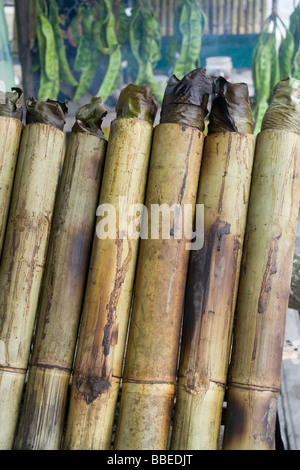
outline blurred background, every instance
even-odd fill
[[[137,83],[151,86],[160,105],[168,79],[174,74],[180,79],[191,70],[200,66],[205,67],[208,74],[225,77],[229,81],[247,83],[255,120],[259,125],[257,111],[262,97],[258,96],[257,85],[261,79],[253,67],[255,48],[263,34],[273,35],[276,45],[273,57],[268,57],[264,65],[268,66],[275,61],[277,69],[275,81],[289,73],[300,80],[300,11],[299,2],[294,0],[147,0],[0,0],[0,93],[15,87],[22,88],[25,99],[32,96],[38,99],[68,100],[69,109],[65,129],[66,133],[71,130],[77,108],[90,101],[91,97],[97,95],[102,97],[108,112],[102,125],[106,129],[115,115],[115,105],[121,89],[129,83]],[[286,449],[300,449],[300,360],[283,361],[282,386],[279,404],[279,413],[282,435]],[[299,348],[300,338],[299,310],[289,309],[286,334],[286,339]],[[281,72],[282,61],[287,65],[287,53],[280,54],[288,36],[293,34],[293,51],[288,68]],[[272,86],[262,98],[269,103],[272,91]],[[295,245],[300,249],[300,224]]]
[[[101,94],[107,106],[108,112],[104,125],[108,126],[114,115],[114,107],[121,88],[128,83],[142,82],[151,85],[160,104],[168,78],[174,73],[180,78],[192,68],[204,66],[210,74],[222,75],[234,82],[242,81],[248,84],[250,96],[253,102],[255,94],[251,69],[253,50],[268,17],[274,13],[278,15],[276,36],[279,48],[281,37],[285,32],[282,22],[288,29],[291,15],[298,3],[293,0],[230,0],[216,0],[212,1],[198,0],[123,0],[0,0],[0,91],[17,85],[23,89],[25,97],[48,98],[69,101],[69,112],[66,125],[67,132],[73,122],[73,117],[78,106],[89,101],[91,96]],[[65,58],[61,47],[63,42]],[[62,64],[66,57],[68,64]],[[44,36],[49,23],[50,27]]]

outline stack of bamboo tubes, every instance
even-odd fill
[[[26,124],[12,115],[0,116],[0,193],[4,216],[1,222],[4,239],[0,269],[0,449],[155,450],[218,449],[224,400],[227,404],[223,449],[273,449],[275,445],[275,422],[284,344],[285,321],[288,305],[300,192],[299,178],[300,162],[299,81],[292,79],[282,80],[275,89],[259,135],[254,138],[248,91],[246,84],[230,84],[223,78],[209,77],[201,67],[182,78],[171,77],[165,92],[159,124],[153,127],[158,106],[149,87],[130,85],[121,91],[107,142],[100,127],[106,112],[100,97],[78,109],[74,125],[67,141],[63,130],[67,103],[26,100]],[[152,208],[169,208],[169,226],[158,223]],[[207,134],[204,129],[210,94],[212,98]],[[199,216],[201,206],[204,210],[204,220]],[[114,218],[107,217],[112,209]]]

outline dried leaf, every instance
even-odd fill
[[[65,123],[65,115],[68,111],[68,106],[67,101],[63,102],[48,99],[45,101],[39,101],[31,98],[26,101],[26,124],[36,123],[40,123],[50,125],[62,131]]]
[[[180,80],[174,75],[170,78],[166,88],[162,105],[161,116],[160,123],[177,123],[181,125],[195,127],[202,131],[204,128],[204,120],[207,113],[207,107],[209,96],[212,92],[213,88],[213,81],[212,77],[208,76],[204,68],[198,68],[187,74]]]
[[[253,120],[250,102],[249,101],[249,93],[247,84],[243,83],[231,83],[222,77],[216,79],[214,86],[214,96],[209,117],[208,134],[223,132],[243,132],[251,134],[253,133]]]
[[[13,91],[9,92],[3,93],[5,99],[3,104],[0,101],[0,115],[3,116],[12,117],[17,119],[22,120],[23,114],[23,91],[19,88],[14,87],[10,89]]]

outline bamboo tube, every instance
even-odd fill
[[[252,116],[247,84],[231,84],[221,77],[220,81],[226,83],[226,88],[216,93],[209,119],[208,135],[205,139],[202,162],[197,203],[204,204],[204,247],[191,253],[187,283],[177,395],[171,449],[216,450],[218,445],[232,334],[234,312],[247,211],[251,176],[255,145],[255,138],[252,134]],[[234,121],[236,131],[231,127]],[[228,123],[228,114],[232,115]]]
[[[22,113],[23,109],[22,102],[22,91],[14,87],[11,92],[5,94],[5,102],[0,105],[0,140],[1,144],[0,151],[0,259],[2,251],[10,203],[15,172],[20,141],[23,127],[22,120]]]
[[[141,240],[138,262],[132,311],[122,388],[119,414],[114,447],[118,450],[166,450],[174,398],[179,340],[187,266],[189,257],[189,250],[186,246],[186,233],[176,239],[175,219],[172,219],[168,239],[164,239],[161,226],[158,237],[153,237],[152,229],[150,238]],[[148,228],[156,223],[152,211],[153,206],[165,204],[170,208],[174,203],[184,209],[189,203],[194,213],[204,137],[202,132],[207,100],[205,71],[198,69],[185,76],[180,82],[173,76],[170,80],[163,100],[160,124],[155,129],[150,164],[145,205],[148,213]],[[189,121],[193,113],[198,113]]]
[[[102,217],[98,211],[97,224],[90,264],[82,314],[82,319],[72,383],[70,401],[64,445],[65,449],[110,449],[114,416],[120,381],[132,293],[139,239],[128,236],[123,232],[122,224],[117,223],[116,236],[108,237],[100,236],[99,225]],[[152,138],[153,122],[157,108],[149,87],[140,87],[136,85],[130,85],[121,92],[117,106],[117,117],[111,124],[99,204],[99,209],[105,204],[114,209],[116,214],[116,222],[123,214],[120,205],[121,198],[126,197],[128,207],[134,204],[143,204]]]
[[[98,201],[103,166],[107,143],[101,131],[101,121],[106,114],[101,98],[94,97],[91,102],[79,108],[76,114],[76,121],[69,137],[66,152],[51,230],[43,281],[41,289],[35,338],[20,420],[15,441],[15,449],[56,450],[60,448],[63,432],[68,388],[71,372],[84,291],[89,260],[94,231],[96,208]]]
[[[64,125],[64,107],[52,102],[37,103],[33,100],[27,100],[27,123],[28,113],[31,123],[24,126],[20,147],[12,198],[2,256],[0,276],[0,412],[2,419],[0,434],[0,448],[9,450],[12,446],[29,354],[41,280],[43,271],[57,185],[65,148],[65,136],[60,128],[38,122],[33,122],[34,114],[31,110],[31,106],[38,111],[44,106],[44,112],[49,122],[53,109],[55,124],[59,121]]]
[[[300,118],[299,81],[292,79],[282,81],[275,87],[270,105],[264,116],[262,129],[257,138],[246,231],[237,303],[233,349],[228,382],[227,408],[223,449],[269,450],[275,448],[275,427],[277,403],[279,391],[286,318],[288,306],[300,193],[299,175],[300,171]]]

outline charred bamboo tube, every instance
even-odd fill
[[[171,444],[171,449],[216,450],[218,445],[231,342],[235,304],[247,211],[251,176],[255,145],[255,138],[252,134],[252,117],[247,84],[230,84],[221,78],[224,88],[216,90],[209,119],[208,133],[204,145],[197,203],[204,205],[204,247],[191,253],[187,282],[178,385],[174,422]]]
[[[194,215],[204,136],[202,132],[208,94],[205,89],[211,87],[203,69],[198,69],[186,75],[180,82],[174,75],[169,81],[163,101],[160,124],[155,127],[145,203],[148,216],[148,225],[151,229],[149,237],[141,240],[135,285],[135,293],[133,302],[118,421],[115,440],[115,450],[161,450],[166,449],[174,398],[180,330],[187,268],[190,251],[186,244],[188,236],[184,231],[176,237],[176,215],[168,220],[168,236],[164,236],[163,222],[159,228],[159,236],[153,236],[153,227],[158,227],[157,217],[153,211],[155,207],[179,208],[183,211],[189,204]]]
[[[9,209],[16,166],[19,147],[23,127],[22,120],[22,113],[23,109],[22,102],[22,90],[13,88],[11,92],[5,94],[5,103],[0,104],[0,259],[2,251]]]
[[[9,215],[2,257],[0,275],[0,408],[2,423],[0,433],[0,448],[8,450],[12,447],[29,354],[41,281],[42,277],[59,174],[65,151],[65,135],[61,129],[41,122],[43,112],[49,122],[53,111],[53,123],[64,125],[64,117],[65,105],[57,103],[36,102],[32,99],[26,101],[27,111],[26,122],[31,121],[24,128],[21,141]],[[35,115],[38,122],[34,123]],[[38,113],[42,107],[42,114]]]
[[[67,395],[72,366],[84,291],[94,231],[96,208],[99,198],[99,192],[107,143],[101,131],[101,121],[106,114],[101,98],[94,97],[92,101],[77,110],[75,123],[69,136],[54,213],[38,310],[38,318],[32,356],[30,362],[23,405],[14,447],[17,449],[54,450],[60,449],[63,434]]]
[[[291,78],[280,82],[275,88],[270,105],[264,116],[262,129],[257,138],[246,231],[237,302],[233,350],[229,372],[227,406],[224,440],[224,449],[269,450],[275,447],[275,427],[277,404],[279,391],[286,318],[288,306],[300,193],[299,175],[300,171],[300,145],[299,92],[300,82]]]
[[[143,205],[153,130],[153,122],[157,107],[149,87],[130,85],[121,92],[117,106],[117,117],[111,124],[99,204],[97,211],[98,216],[82,312],[82,318],[71,390],[70,404],[64,441],[64,449],[110,449],[115,409],[122,370],[125,342],[128,324],[139,239],[132,237],[123,223],[127,213],[126,204],[129,209],[134,204]],[[113,211],[112,219],[107,221],[102,210]],[[115,229],[115,233],[108,234],[103,232],[106,222],[110,231]]]

